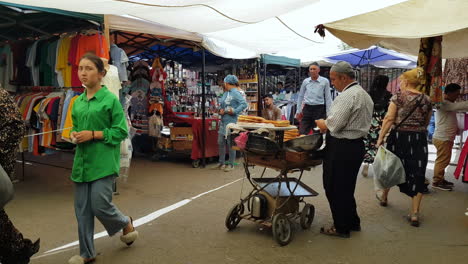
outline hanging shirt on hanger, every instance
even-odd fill
[[[112,94],[116,95],[117,99],[119,99],[119,92],[121,88],[121,84],[117,67],[113,65],[108,65],[109,67],[106,74],[102,80],[100,84],[105,85]]]

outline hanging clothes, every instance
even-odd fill
[[[16,92],[16,88],[15,86],[10,84],[10,80],[11,81],[14,79],[13,60],[13,55],[10,44],[7,44],[2,47],[0,47],[0,86],[4,88],[6,90],[12,92]]]
[[[119,78],[121,82],[124,82],[128,81],[128,77],[127,68],[129,65],[129,61],[128,57],[123,49],[119,48],[116,44],[112,44],[110,48],[110,53],[112,61],[112,64],[117,67],[118,71]]]
[[[66,36],[61,38],[58,47],[56,62],[56,73],[57,71],[59,85],[62,87],[72,87],[72,66],[69,62],[69,55],[72,41],[73,37]]]
[[[468,183],[468,172],[467,168],[468,164],[468,142],[465,142],[460,155],[456,169],[454,173],[455,179],[459,179],[460,175],[462,175],[462,180],[464,183]]]
[[[76,58],[74,64],[79,66],[79,62],[82,56],[89,52],[93,53],[99,57],[109,60],[109,50],[107,42],[105,37],[99,33],[92,35],[81,35],[77,44],[76,51]]]
[[[101,82],[101,84],[106,86],[111,93],[115,95],[119,99],[119,92],[122,87],[121,86],[121,82],[120,82],[118,70],[116,66],[108,64],[109,68],[109,70],[108,68],[106,74],[104,77]]]
[[[68,56],[68,62],[70,66],[71,64],[71,86],[74,87],[80,87],[82,86],[81,82],[78,77],[78,65],[76,61],[78,57],[78,62],[79,64],[79,59],[77,51],[78,44],[82,35],[79,34],[72,38],[70,45],[70,48]]]

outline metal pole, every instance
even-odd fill
[[[206,107],[205,108],[206,101],[205,72],[205,50],[206,49],[202,48],[202,167],[203,169],[206,165],[206,130],[206,123],[205,119]]]
[[[266,92],[266,87],[267,69],[267,65],[268,64],[264,63],[264,76],[263,81],[262,94],[259,93],[258,100],[257,116],[261,116],[262,106],[261,102],[260,104],[261,98],[262,98],[264,94],[268,94]]]
[[[257,103],[257,114],[259,109],[262,102],[261,101],[260,91],[261,89],[261,65],[260,60],[257,59],[256,61],[257,73],[257,99],[256,97]]]

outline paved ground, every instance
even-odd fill
[[[244,193],[250,189],[250,184],[242,181],[243,171],[239,168],[229,173],[205,169],[193,169],[188,161],[173,161],[153,162],[137,158],[133,163],[130,177],[126,183],[119,183],[119,194],[113,200],[123,212],[138,219],[184,200],[186,204],[161,216],[155,220],[138,227],[141,237],[130,249],[121,243],[118,237],[104,237],[96,240],[96,247],[99,255],[96,263],[168,263],[193,264],[216,263],[393,263],[467,263],[468,249],[468,217],[464,215],[468,204],[468,184],[457,183],[453,192],[433,191],[423,199],[422,212],[422,224],[420,228],[411,227],[404,218],[410,206],[410,200],[396,189],[390,192],[388,208],[379,207],[374,195],[372,174],[367,178],[359,177],[356,193],[358,208],[362,221],[362,232],[352,233],[351,239],[341,239],[319,235],[319,228],[330,223],[330,213],[322,186],[320,166],[304,174],[303,182],[318,191],[321,195],[306,200],[316,206],[316,216],[310,230],[303,231],[296,223],[293,240],[288,246],[280,247],[273,240],[270,228],[262,228],[251,222],[242,221],[234,231],[227,232],[224,223],[227,212],[238,201],[242,188]],[[31,262],[35,264],[67,263],[68,258],[77,253],[77,247],[73,246],[50,254],[46,252],[77,240],[77,227],[73,209],[73,189],[69,177],[69,170],[33,164],[26,166],[25,180],[16,185],[16,199],[5,208],[17,226],[29,238],[41,238],[41,250]],[[70,156],[42,157],[40,161],[70,166]],[[198,195],[232,182],[234,183],[196,198]],[[102,225],[96,224],[96,232],[103,231]],[[449,167],[449,176],[455,167]],[[260,168],[253,170],[259,176]],[[268,175],[275,176],[275,172],[270,171]],[[432,171],[428,169],[427,176],[431,175]]]

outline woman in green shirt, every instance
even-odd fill
[[[69,264],[80,264],[93,262],[96,257],[93,240],[94,232],[94,216],[100,221],[111,236],[123,229],[123,235],[119,238],[129,246],[138,238],[138,233],[134,228],[131,218],[123,215],[112,202],[113,183],[119,172],[120,150],[120,142],[126,138],[128,134],[127,127],[123,111],[118,98],[109,91],[105,86],[101,86],[101,80],[106,74],[102,60],[94,54],[85,54],[80,61],[78,71],[79,78],[85,88],[85,92],[76,99],[72,111],[73,128],[71,134],[72,141],[77,144],[71,179],[75,184],[75,212],[78,223],[78,228],[80,248],[80,256],[74,256],[69,260]]]

